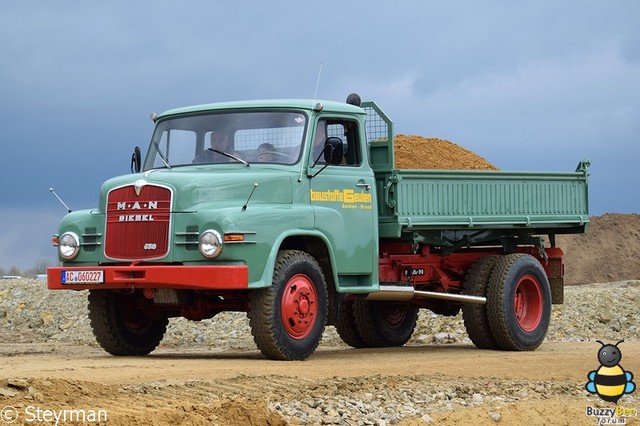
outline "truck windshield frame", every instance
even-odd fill
[[[156,125],[142,170],[147,171],[152,169],[209,164],[270,164],[293,165],[298,163],[302,157],[303,147],[309,119],[303,110],[271,110],[209,111],[200,113],[171,116],[159,120]]]

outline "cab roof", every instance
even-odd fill
[[[269,99],[267,100],[252,100],[223,102],[190,106],[172,109],[164,112],[157,117],[160,118],[176,115],[201,112],[246,109],[291,109],[314,110],[316,105],[319,103],[323,106],[322,111],[327,111],[340,113],[365,114],[362,108],[347,103],[323,100],[299,99]]]

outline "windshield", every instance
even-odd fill
[[[287,111],[271,111],[253,112],[247,111],[230,113],[215,113],[186,116],[164,120],[157,124],[143,169],[147,170],[155,168],[171,167],[198,164],[216,164],[227,163],[252,164],[256,163],[293,164],[299,161],[307,119],[303,113]]]

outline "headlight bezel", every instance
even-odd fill
[[[69,232],[62,233],[58,239],[58,253],[59,257],[65,261],[70,261],[76,259],[79,253],[81,245],[80,240],[77,234],[69,231]]]
[[[198,249],[202,256],[208,259],[214,259],[219,257],[223,250],[224,241],[220,233],[213,229],[207,229],[200,234],[198,241]]]

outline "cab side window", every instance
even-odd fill
[[[344,156],[341,165],[360,165],[362,160],[358,134],[358,127],[357,122],[345,120],[336,120],[326,119],[326,133],[327,137],[336,137],[342,139]]]

